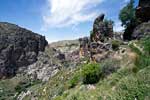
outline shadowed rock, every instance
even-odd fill
[[[18,68],[22,66],[26,66],[33,63],[37,60],[37,56],[39,52],[40,51],[44,51],[46,45],[48,44],[46,40],[45,41],[45,37],[37,34],[25,29],[13,24],[2,22],[0,22],[0,78],[14,76]]]
[[[138,19],[142,22],[146,22],[150,20],[150,12],[149,14],[150,8],[150,0],[139,0],[139,4],[136,10],[136,15]]]
[[[132,33],[132,38],[137,39],[144,38],[142,37],[150,36],[150,22],[147,22],[143,23],[137,26],[134,30],[133,35]]]

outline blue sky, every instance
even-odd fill
[[[80,37],[87,36],[89,35],[89,31],[92,30],[93,22],[96,17],[97,16],[102,13],[105,13],[106,18],[115,21],[115,25],[114,30],[116,31],[120,31],[123,29],[120,24],[121,24],[118,18],[118,15],[121,8],[126,5],[129,0],[0,0],[0,21],[3,22],[10,22],[31,30],[34,32],[39,33],[45,36],[49,42],[52,42],[62,40],[68,40],[75,39]],[[139,0],[135,0],[135,6],[137,6]]]

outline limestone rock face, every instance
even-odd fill
[[[37,58],[38,60],[34,63],[28,66],[26,70],[24,71],[28,77],[34,80],[39,79],[37,80],[47,81],[56,74],[57,74],[57,73],[61,67],[61,63],[57,62],[57,63],[55,62],[53,57],[50,58],[45,52],[39,52],[39,54]]]
[[[136,10],[136,15],[138,19],[140,19],[141,22],[146,22],[150,20],[150,12],[149,14],[150,8],[150,0],[139,0],[139,4]]]
[[[16,72],[18,68],[22,66],[26,66],[33,63],[37,60],[37,56],[39,52],[40,51],[44,51],[46,45],[48,44],[46,40],[45,41],[45,37],[37,34],[25,29],[13,24],[2,22],[0,22],[0,78],[9,77],[15,75]]]
[[[93,32],[92,41],[96,41],[94,42],[100,41],[104,41],[104,37],[112,37],[113,35],[113,27],[112,23],[103,21],[104,20],[104,16],[106,15],[102,14],[96,18],[93,25]]]

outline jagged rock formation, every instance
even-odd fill
[[[91,41],[93,42],[93,41],[97,42],[98,41],[102,41],[103,42],[105,37],[113,37],[113,26],[111,22],[105,20],[104,22],[103,19],[104,21],[104,16],[106,15],[102,14],[96,18],[93,25],[93,33],[91,37]]]
[[[142,22],[146,22],[150,20],[150,12],[149,14],[150,8],[150,0],[139,0],[139,4],[136,10],[136,17]]]
[[[80,43],[80,48],[79,53],[80,57],[82,56],[87,57],[91,59],[91,61],[98,61],[98,63],[101,59],[106,58],[107,54],[107,53],[104,52],[110,51],[112,47],[110,43],[107,42],[109,42],[109,38],[113,38],[113,26],[111,22],[109,21],[102,21],[104,20],[104,16],[106,15],[102,14],[96,18],[93,25],[93,30],[91,34],[90,38],[86,37],[82,38],[79,39]],[[102,55],[103,54],[105,55]]]
[[[37,58],[39,51],[44,51],[46,45],[48,44],[46,40],[45,41],[45,37],[37,34],[25,29],[13,24],[2,22],[0,22],[0,78],[9,77],[15,75],[19,67],[26,66],[31,64],[38,60],[37,59]]]

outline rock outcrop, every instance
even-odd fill
[[[98,41],[102,41],[103,42],[105,37],[109,37],[107,38],[112,37],[113,37],[113,26],[111,21],[106,21],[108,20],[102,21],[104,20],[104,16],[106,15],[102,14],[96,18],[93,25],[93,32],[91,38],[92,43],[93,41],[97,42]]]
[[[79,39],[80,44],[80,48],[79,53],[80,57],[84,57],[89,58],[92,60],[90,61],[94,61],[98,62],[105,58],[106,58],[107,54],[107,52],[111,50],[112,48],[111,44],[110,42],[109,44],[110,40],[109,38],[113,38],[113,26],[111,21],[103,21],[104,19],[104,14],[102,14],[96,18],[93,25],[93,30],[91,34],[90,38],[86,37],[82,38]]]
[[[60,41],[49,44],[49,46],[56,49],[57,50],[58,50],[63,53],[73,52],[74,50],[78,50],[79,48],[79,41],[77,40],[62,40],[64,41]]]
[[[15,75],[18,68],[23,66],[27,66],[37,61],[37,58],[39,51],[44,51],[46,45],[48,44],[44,36],[39,35],[30,31],[20,27],[16,25],[4,22],[0,22],[0,78],[9,77]]]
[[[145,36],[145,35],[149,35],[150,33],[150,28],[149,30],[150,22],[150,13],[148,13],[150,10],[150,0],[139,0],[139,4],[136,10],[136,18],[138,19],[138,23],[140,24],[136,25],[137,26],[133,29],[132,27],[133,30],[132,39],[139,39]]]
[[[150,0],[139,0],[139,4],[136,10],[136,17],[142,22],[146,22],[150,20],[150,12],[149,14],[150,8]]]
[[[90,40],[88,37],[82,37],[84,38],[79,38],[80,48],[79,52],[80,50],[79,54],[80,58],[82,56],[88,56],[88,53]]]
[[[113,26],[111,21],[103,21],[104,19],[104,14],[101,15],[95,19],[93,26],[93,32],[90,38],[91,39],[85,38],[80,39],[80,52],[83,51],[83,53],[80,53],[85,57],[89,57],[90,59],[90,61],[95,62],[100,62],[104,61],[104,60],[109,58],[110,59],[114,57],[117,57],[114,59],[121,59],[121,57],[113,56],[115,55],[115,52],[124,51],[123,52],[125,51],[123,47],[123,51],[122,48],[118,47],[121,45],[123,39],[122,34],[124,33],[114,33],[113,30]],[[117,49],[114,49],[114,47],[115,45]],[[120,54],[116,54],[117,55],[121,54],[119,53]]]
[[[146,22],[144,23],[143,23],[139,25],[135,28],[133,33],[132,36],[134,39],[138,39],[148,36],[150,36],[150,22]]]
[[[24,71],[26,75],[28,75],[29,78],[33,80],[38,80],[47,81],[56,74],[57,74],[57,73],[62,66],[60,62],[56,62],[55,58],[53,57],[50,58],[50,56],[44,52],[39,52],[39,54],[37,58],[38,60],[34,63],[28,66],[26,70]]]

